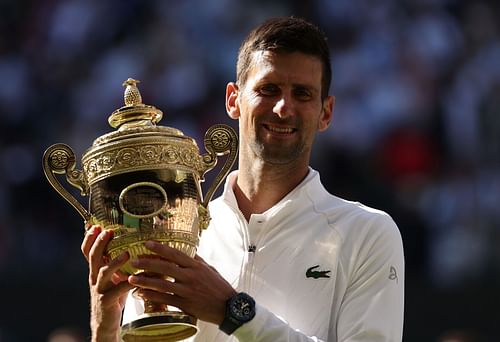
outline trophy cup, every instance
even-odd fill
[[[181,251],[192,257],[196,254],[201,232],[209,225],[208,203],[216,190],[230,171],[236,158],[238,146],[236,133],[231,127],[224,125],[214,125],[207,130],[203,144],[208,153],[201,155],[194,139],[186,136],[178,129],[156,125],[162,117],[162,111],[152,106],[143,104],[137,85],[138,81],[129,78],[122,84],[126,87],[124,95],[125,106],[114,111],[108,119],[109,124],[117,130],[98,137],[90,148],[84,152],[81,163],[82,170],[75,169],[76,159],[73,150],[65,144],[54,144],[45,151],[43,158],[43,169],[48,180],[55,190],[77,210],[87,224],[97,224],[106,229],[112,229],[115,235],[106,248],[111,260],[127,250],[131,258],[154,254],[144,247],[144,241],[155,240]],[[122,338],[126,341],[179,341],[197,333],[196,318],[172,307],[144,300],[144,313],[122,327]],[[204,180],[204,174],[215,167],[218,156],[227,155],[226,160],[203,199],[200,183]],[[65,174],[67,183],[80,190],[82,196],[89,196],[89,206],[87,210],[58,180],[54,174]],[[120,269],[127,274],[143,273],[128,262]]]

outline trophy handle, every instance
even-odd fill
[[[203,206],[207,209],[208,204],[216,190],[230,171],[236,159],[238,151],[238,138],[236,133],[232,127],[222,124],[217,124],[208,129],[205,135],[204,141],[205,149],[210,153],[203,155],[203,158],[206,168],[203,174],[212,169],[216,165],[218,156],[229,154],[223,166],[219,172],[211,186],[209,188],[203,201]]]
[[[58,193],[76,209],[86,222],[90,220],[91,216],[81,203],[63,187],[55,176],[55,174],[66,174],[66,179],[71,185],[80,190],[82,195],[84,196],[88,195],[88,185],[81,170],[75,170],[76,160],[73,150],[66,144],[59,143],[51,146],[46,150],[43,156],[43,167],[44,173],[49,182]]]

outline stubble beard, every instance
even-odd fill
[[[284,145],[266,143],[257,137],[255,137],[250,144],[250,147],[255,156],[266,164],[279,166],[288,165],[299,159],[304,152],[305,148],[305,145],[303,141],[299,141],[291,145],[283,146]]]

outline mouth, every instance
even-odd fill
[[[278,126],[267,124],[265,124],[263,125],[265,129],[273,133],[280,134],[291,134],[297,131],[295,128]]]

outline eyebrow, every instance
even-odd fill
[[[281,82],[277,82],[274,80],[270,79],[270,77],[264,76],[264,77],[260,79],[256,82],[256,86],[258,86],[264,84],[274,84],[280,86],[281,86],[285,83]],[[311,84],[305,83],[292,83],[292,87],[295,88],[304,88],[319,92],[320,90],[319,88]]]

